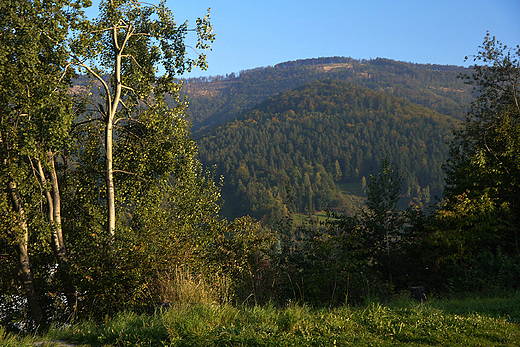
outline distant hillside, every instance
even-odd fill
[[[295,212],[308,213],[329,208],[350,212],[353,207],[344,188],[354,184],[359,192],[364,177],[368,177],[371,167],[376,167],[387,154],[392,162],[399,164],[405,179],[403,196],[421,203],[428,203],[435,194],[440,195],[444,183],[441,167],[447,156],[447,142],[450,137],[450,130],[458,121],[453,117],[444,115],[403,98],[396,97],[390,93],[371,89],[336,80],[327,80],[309,83],[270,98],[242,113],[235,119],[199,135],[198,142],[201,160],[207,165],[217,164],[218,173],[225,177],[223,214],[231,217],[246,214],[261,218],[270,215],[275,221],[285,209]],[[415,95],[415,99],[428,93],[436,100],[446,100],[445,105],[451,105],[449,96],[440,97],[443,93],[454,96],[461,92],[429,88]],[[405,84],[396,91],[411,89],[411,79],[405,79]],[[348,76],[353,68],[342,66],[341,70]],[[453,103],[451,110],[462,109],[462,105]],[[440,70],[438,75],[432,71],[431,75],[441,76],[444,72]],[[427,78],[416,76],[417,81]]]
[[[268,98],[311,82],[326,79],[332,79],[352,83],[359,86],[367,87],[375,91],[382,91],[450,116],[461,119],[472,99],[470,86],[465,85],[457,77],[462,73],[470,73],[468,69],[462,67],[407,63],[385,59],[363,60],[341,57],[328,58],[310,59],[282,63],[272,67],[259,68],[225,76],[205,77],[186,80],[183,90],[190,102],[189,112],[192,117],[194,134],[210,127],[216,126],[235,117],[241,112]]]
[[[426,203],[435,195],[441,196],[443,184],[442,166],[447,156],[447,142],[450,136],[450,129],[466,112],[472,99],[471,86],[466,85],[457,77],[461,74],[470,74],[471,70],[462,67],[406,63],[386,59],[360,60],[343,57],[334,57],[285,62],[272,67],[258,68],[224,76],[204,77],[185,80],[182,91],[190,103],[188,113],[192,116],[194,136],[200,146],[200,157],[206,165],[217,164],[218,172],[225,177],[223,214],[230,217],[249,214],[261,219],[271,215],[274,221],[285,207],[293,212],[306,213],[330,207],[347,212],[355,210],[362,202],[362,179],[368,177],[371,167],[376,167],[387,152],[392,161],[400,165],[405,177],[404,200]],[[75,88],[90,87],[96,96],[97,88],[91,88],[85,76],[78,76]]]

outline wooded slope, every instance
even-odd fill
[[[193,78],[185,81],[184,91],[190,102],[189,113],[192,117],[194,134],[210,127],[218,125],[237,116],[241,112],[273,96],[311,82],[327,79],[332,79],[351,83],[378,91],[383,91],[394,96],[401,97],[441,113],[461,119],[467,110],[467,106],[473,98],[470,92],[471,88],[463,83],[458,77],[462,73],[469,73],[468,69],[462,67],[438,65],[405,63],[387,59],[357,60],[346,57],[333,57],[329,58],[308,59],[282,63],[271,67],[258,68],[224,76]]]
[[[361,185],[364,177],[370,175],[372,166],[375,170],[385,156],[400,166],[405,179],[403,195],[419,203],[428,204],[435,195],[440,195],[444,183],[441,167],[448,155],[447,141],[450,137],[450,129],[457,123],[456,119],[387,93],[381,92],[340,81],[327,80],[310,83],[271,98],[240,114],[237,119],[227,122],[198,138],[201,161],[207,165],[217,164],[217,173],[223,175],[225,180],[223,195],[225,200],[223,214],[231,217],[246,214],[259,218],[270,216],[275,221],[286,208],[293,212],[308,213],[329,208],[352,212],[353,207],[342,187],[350,183]]]

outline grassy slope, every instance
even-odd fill
[[[364,205],[366,198],[364,191],[360,183],[335,183],[346,199],[348,199],[352,207],[352,210],[355,211],[359,210]],[[299,226],[304,225],[309,221],[309,215],[307,214],[297,213],[292,215],[295,227]],[[327,215],[326,211],[318,211],[311,216],[314,221],[323,221],[327,220]]]
[[[371,304],[363,308],[354,309],[349,307],[315,310],[295,305],[280,310],[272,306],[245,308],[238,308],[230,306],[208,305],[179,306],[152,316],[126,313],[100,324],[85,322],[50,332],[47,337],[71,340],[75,343],[108,346],[320,346],[520,346],[520,291],[513,295],[490,298],[474,298],[462,300],[439,301],[433,300],[422,305],[406,299],[397,300],[386,306]]]

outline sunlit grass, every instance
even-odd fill
[[[320,211],[310,216],[307,214],[293,214],[292,216],[293,220],[293,224],[294,226],[298,226],[305,225],[311,221],[311,220],[315,222],[321,222],[326,221],[328,216],[326,211]]]
[[[36,340],[31,336],[20,336],[13,334],[7,332],[4,327],[0,326],[0,346],[5,347],[10,347],[29,346],[33,346],[33,342]]]
[[[152,315],[139,315],[132,313],[124,313],[100,323],[84,322],[65,328],[52,330],[46,338],[59,338],[86,344],[108,346],[353,346],[520,346],[519,307],[520,293],[516,293],[507,305],[508,298],[476,298],[454,301],[434,301],[420,304],[408,299],[399,300],[385,306],[375,303],[362,308],[312,309],[303,305],[293,305],[283,308],[268,305],[261,307],[236,307],[228,305],[178,305]]]

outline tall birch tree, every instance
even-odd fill
[[[114,142],[118,135],[117,129],[130,122],[138,122],[137,116],[144,110],[163,100],[166,93],[183,106],[179,93],[181,84],[176,81],[176,76],[197,67],[205,69],[207,65],[204,51],[209,48],[214,39],[208,13],[203,19],[197,19],[195,28],[191,30],[197,33],[197,42],[194,49],[196,57],[190,58],[186,37],[189,31],[188,22],[177,24],[171,11],[166,6],[163,0],[157,5],[128,0],[101,1],[99,16],[93,21],[85,23],[72,46],[73,63],[92,77],[101,88],[102,102],[95,105],[96,109],[91,119],[102,123],[103,139],[102,154],[104,161],[104,170],[106,209],[106,230],[113,239],[116,231],[116,187],[114,173],[136,175],[113,166],[116,161],[115,146]]]

